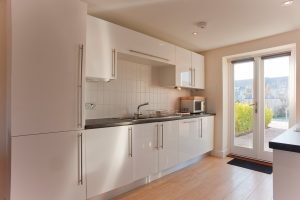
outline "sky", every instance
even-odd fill
[[[285,57],[281,57],[269,59],[264,60],[264,71],[265,77],[269,78],[280,77],[288,76],[289,74],[289,58],[291,58],[287,56]],[[252,79],[253,77],[253,62],[245,62],[243,63],[238,63],[234,65],[234,74],[235,80],[241,80]]]

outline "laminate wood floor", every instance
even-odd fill
[[[196,164],[177,172],[171,174],[142,187],[125,194],[116,198],[116,200],[273,200],[273,192],[272,185],[274,176],[234,166],[227,164],[227,162],[233,158],[227,158],[223,159],[212,157],[207,157]]]

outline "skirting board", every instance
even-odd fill
[[[197,157],[193,159],[179,164],[173,167],[160,172],[156,174],[151,175],[147,177],[134,182],[130,184],[114,190],[108,192],[92,198],[87,199],[90,200],[109,200],[126,193],[132,190],[150,183],[160,178],[175,172],[183,169],[187,167],[195,164],[204,158],[210,155],[210,152],[205,154]]]
[[[213,150],[211,153],[212,156],[220,158],[225,158],[228,154],[229,153],[228,150],[224,150],[220,151],[216,150]]]

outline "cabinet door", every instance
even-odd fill
[[[55,133],[26,136],[14,137],[12,138],[11,165],[11,200],[36,200],[40,199],[45,200],[85,200],[86,196],[85,165],[83,156],[85,155],[84,138],[79,132],[64,132],[62,133]]]
[[[113,31],[114,33],[114,25],[108,22],[91,16],[87,16],[87,22],[86,55],[86,77],[91,79],[108,80],[116,78],[117,66],[116,67],[117,54],[115,49],[116,47]]]
[[[86,133],[86,158],[87,180],[87,198],[90,198],[120,187],[132,182],[132,159],[130,155],[131,134],[130,130],[128,126],[121,126],[119,127],[106,128],[87,130]]]
[[[205,89],[205,80],[204,63],[204,56],[201,55],[196,53],[192,52],[192,61],[193,79],[193,87],[197,89]]]
[[[154,123],[145,124],[135,125],[133,128],[133,139],[132,143],[133,151],[133,179],[136,180],[146,177],[157,172],[158,172],[158,131],[157,133],[158,128],[158,124]]]
[[[82,105],[82,80],[84,69],[84,47],[82,50],[81,45],[85,43],[86,17],[86,5],[80,1],[68,0],[53,0],[49,1],[45,0],[29,0],[23,1],[15,0],[11,0],[12,20],[12,48],[11,52],[12,66],[11,75],[12,131],[13,136],[41,133],[57,132],[75,130],[79,130],[83,128]]]
[[[192,118],[194,119],[190,119],[180,120],[179,125],[179,158],[180,162],[186,161],[191,159],[199,155],[199,146],[201,143],[201,137],[200,133],[199,126],[198,118]]]
[[[185,49],[178,47],[176,47],[176,83],[178,86],[187,87],[192,87],[192,73],[191,56],[191,52]]]
[[[178,162],[178,154],[179,156],[178,148],[178,144],[179,130],[178,132],[179,125],[179,121],[169,121],[158,125],[160,126],[159,133],[159,148],[160,146],[159,155],[159,171],[170,168],[170,167],[175,166]]]
[[[214,144],[214,116],[207,116],[209,117],[205,117],[199,118],[201,124],[200,128],[202,125],[201,132],[202,132],[201,135],[202,142],[201,143],[201,151],[200,149],[201,154],[203,154],[213,150]]]

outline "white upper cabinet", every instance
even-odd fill
[[[192,52],[192,69],[193,81],[193,85],[192,83],[193,88],[200,89],[205,89],[205,79],[204,62],[204,56],[201,55],[196,53]]]
[[[138,32],[133,31],[128,29],[121,31],[121,35],[118,31],[117,38],[119,44],[124,43],[122,44],[124,45],[120,46],[120,51],[122,51],[127,54],[140,57],[146,59],[148,59],[160,62],[161,62],[163,66],[163,63],[171,64],[174,65],[175,59],[175,46],[166,42],[151,37]],[[124,38],[126,38],[126,41],[124,41]]]
[[[178,47],[176,47],[176,86],[187,87],[192,87],[193,81],[192,72],[192,65],[191,60],[192,62],[191,52],[185,49]]]
[[[166,42],[157,39],[117,25],[92,16],[87,16],[87,36],[86,65],[87,67],[86,72],[86,76],[88,79],[109,81],[109,80],[117,78],[117,61],[120,53],[126,56],[126,55],[140,58],[147,60],[151,60],[156,61],[158,65],[171,64],[173,65],[175,61],[175,46]]]
[[[116,40],[114,36],[115,32],[114,25],[108,22],[91,16],[87,16],[87,27],[86,50],[86,77],[90,79],[98,79],[107,81],[112,79],[116,79],[117,75],[117,49]]]
[[[88,199],[117,188],[125,185],[132,182],[133,178],[132,163],[132,159],[131,155],[132,149],[132,127],[128,126],[121,126],[117,127],[103,128],[96,129],[86,130],[86,160],[87,182],[87,197]]]
[[[83,97],[82,86],[82,77],[84,77],[85,38],[86,28],[86,15],[87,9],[85,4],[78,0],[29,0],[23,1],[15,0],[11,0],[12,22],[12,33],[11,38],[12,42],[11,51],[12,66],[11,73],[11,109],[12,127],[11,132],[12,136],[42,133],[76,130],[82,129],[84,127],[82,113],[83,109],[82,102]]]
[[[162,67],[161,66],[159,76],[161,86],[172,87],[180,87],[196,89],[205,89],[205,85],[204,62],[204,56],[176,46],[176,58],[175,67],[171,66]]]
[[[77,131],[72,132],[67,132],[35,135],[15,137],[12,138],[11,157],[11,200],[86,200],[85,157],[84,135]]]

